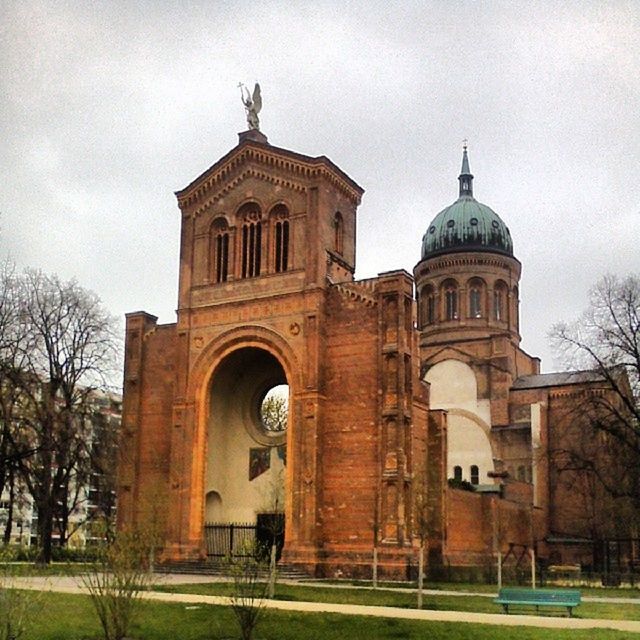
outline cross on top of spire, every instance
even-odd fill
[[[473,176],[470,171],[467,149],[468,147],[468,141],[465,137],[463,141],[463,153],[461,173],[458,179],[460,187],[459,192],[460,197],[466,196],[473,197],[473,189],[472,185],[473,181]]]

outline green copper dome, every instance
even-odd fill
[[[473,176],[470,174],[466,146],[463,155],[462,171],[459,177],[460,185],[460,198],[436,215],[422,239],[422,259],[446,253],[461,251],[481,251],[494,252],[513,256],[513,245],[509,230],[500,217],[489,207],[479,202],[473,197],[472,186]]]

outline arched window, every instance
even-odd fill
[[[261,270],[262,230],[261,213],[257,204],[253,203],[248,203],[243,206],[239,212],[239,217],[242,223],[241,248],[241,278],[247,278],[259,276]]]
[[[454,479],[457,481],[462,481],[462,467],[460,466],[454,466]]]
[[[272,210],[271,214],[273,233],[273,251],[274,269],[276,273],[287,271],[289,263],[289,212],[285,205],[278,205]]]
[[[435,296],[434,286],[428,285],[422,289],[420,300],[420,317],[422,326],[434,323],[436,319]]]
[[[455,320],[459,318],[458,307],[458,291],[456,283],[452,281],[447,281],[444,285],[444,316],[445,320]]]
[[[493,300],[493,313],[495,321],[506,321],[506,311],[507,289],[506,284],[500,281],[494,285]]]
[[[483,318],[483,283],[478,280],[472,280],[469,284],[469,318]]]
[[[476,485],[480,484],[479,483],[479,469],[477,465],[471,465],[470,470],[470,480],[471,484]]]
[[[334,219],[334,248],[335,252],[339,254],[343,254],[344,246],[344,223],[343,218],[340,212],[336,212]]]
[[[211,232],[211,251],[212,255],[211,266],[211,277],[214,283],[226,282],[228,277],[229,253],[229,230],[225,219],[219,218],[212,223]]]
[[[519,299],[518,288],[514,286],[512,293],[512,323],[515,327],[517,331],[519,327]]]

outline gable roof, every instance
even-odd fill
[[[312,157],[248,138],[243,138],[240,143],[221,158],[184,188],[174,193],[179,201],[183,201],[202,187],[206,187],[215,177],[233,163],[246,159],[261,160],[264,156],[284,162],[287,169],[296,170],[291,164],[295,163],[299,167],[304,167],[308,172],[318,170],[331,175],[334,180],[343,184],[344,189],[350,192],[352,198],[358,202],[365,190],[360,186],[326,156]]]
[[[581,371],[572,371],[530,375],[518,377],[512,384],[512,389],[524,389],[543,388],[557,386],[572,385],[601,382],[605,382],[605,376],[600,372],[593,370],[585,370]]]

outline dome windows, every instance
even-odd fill
[[[501,322],[507,321],[506,312],[507,288],[505,283],[501,281],[497,281],[494,286],[493,299],[493,312],[494,320]]]
[[[484,296],[484,283],[479,279],[470,280],[469,287],[469,300],[468,317],[474,319],[478,319],[484,316],[483,300]]]
[[[443,287],[444,309],[444,319],[447,321],[457,320],[459,318],[458,299],[458,289],[456,281],[449,280],[444,283]]]
[[[423,288],[420,294],[419,305],[419,315],[421,327],[426,325],[430,325],[436,322],[436,302],[435,291],[432,285],[428,285]]]

